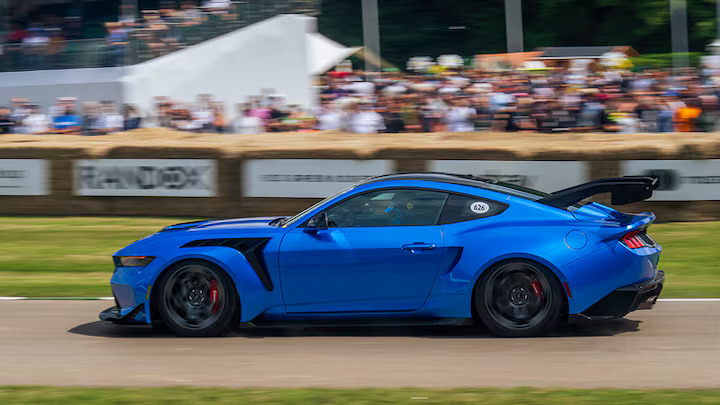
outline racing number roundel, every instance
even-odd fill
[[[477,214],[482,214],[486,213],[490,210],[490,206],[486,203],[485,202],[475,201],[477,202],[473,202],[470,206],[471,211]]]

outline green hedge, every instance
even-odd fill
[[[636,70],[659,69],[673,68],[673,53],[665,53],[663,54],[646,54],[631,58],[633,65]],[[692,52],[685,54],[679,54],[679,56],[687,56],[688,59],[691,66],[695,67],[700,66],[701,58],[705,54],[698,52]]]

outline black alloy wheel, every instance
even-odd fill
[[[208,263],[200,261],[181,262],[170,270],[162,278],[158,284],[160,286],[158,303],[161,316],[169,328],[181,336],[216,336],[225,332],[237,313],[237,293],[230,279],[223,271]]]
[[[475,291],[475,304],[478,315],[485,326],[497,335],[511,337],[537,336],[545,333],[553,328],[561,318],[564,301],[562,295],[562,288],[556,278],[548,269],[531,262],[515,261],[504,263],[488,270]]]

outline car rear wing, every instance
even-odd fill
[[[592,196],[603,193],[611,193],[611,203],[614,205],[621,205],[628,204],[645,200],[649,198],[653,195],[653,190],[657,189],[658,185],[658,178],[654,177],[628,176],[630,177],[600,179],[576,186],[554,192],[548,196],[537,201],[550,206],[564,209],[585,199]]]

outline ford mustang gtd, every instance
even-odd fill
[[[626,214],[597,203],[580,203],[598,193],[610,193],[614,206],[649,199],[657,185],[656,178],[630,177],[598,180],[549,194],[511,184],[476,177],[433,173],[408,173],[366,179],[292,217],[215,220],[172,225],[115,253],[115,270],[111,282],[116,305],[100,314],[102,320],[122,324],[162,322],[181,336],[215,336],[236,324],[263,325],[399,323],[464,323],[475,320],[500,336],[526,336],[543,334],[573,313],[593,319],[621,317],[634,310],[652,308],[662,288],[665,274],[657,269],[661,249],[645,231],[655,218],[654,213]]]

